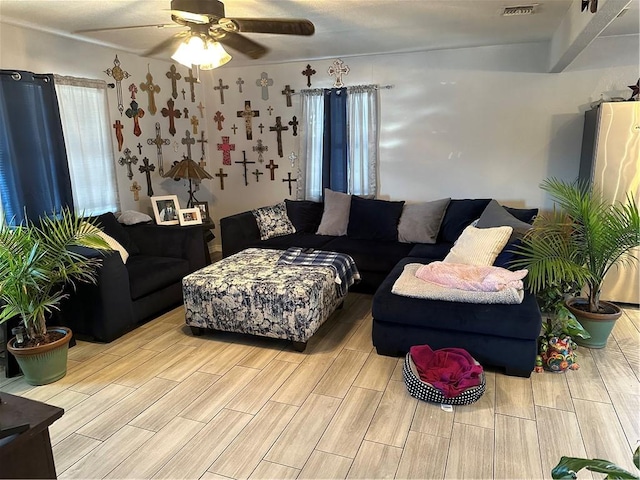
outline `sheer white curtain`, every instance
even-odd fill
[[[113,150],[110,134],[110,123],[105,82],[71,77],[62,77],[55,75],[55,82],[68,159],[75,208],[78,213],[95,215],[119,210],[119,201],[116,180]]]
[[[309,200],[320,201],[322,197],[322,169],[323,147],[324,115],[324,89],[301,90],[302,118],[300,132],[300,146],[299,167],[296,198]]]
[[[348,181],[349,193],[357,195],[370,195],[375,196],[377,192],[378,137],[378,87],[373,85],[348,87],[347,108],[347,120],[349,155]]]

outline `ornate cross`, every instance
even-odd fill
[[[186,95],[186,90],[185,92],[184,87],[181,91],[181,93],[184,101],[185,99],[186,101],[185,93]]]
[[[195,83],[199,83],[199,80],[195,77],[193,77],[192,70],[193,69],[189,69],[189,75],[188,77],[184,77],[185,82],[187,82],[190,84],[189,89],[190,87],[191,102],[195,104],[195,94],[194,85]],[[184,96],[184,91],[183,93],[183,98]]]
[[[251,161],[247,161],[246,157],[246,153],[247,152],[243,151],[243,161],[239,162],[237,161],[233,163],[239,164],[243,164],[244,172],[245,186],[248,186],[248,179],[247,164],[254,164],[257,162]]]
[[[213,119],[217,124],[217,128],[220,132],[223,128],[223,127],[222,123],[225,119],[224,115],[219,111],[218,110],[213,118]]]
[[[176,132],[174,119],[181,117],[181,112],[174,108],[174,102],[172,98],[167,101],[167,106],[161,110],[163,117],[169,117],[169,133],[174,137]]]
[[[290,161],[291,167],[294,167],[297,159],[298,157],[295,152],[291,152],[288,158]]]
[[[253,117],[259,117],[259,111],[251,109],[251,101],[245,101],[245,105],[244,110],[237,111],[237,118],[243,117],[245,121],[246,137],[247,140],[252,140],[252,121]]]
[[[269,78],[267,72],[262,72],[260,78],[256,80],[256,85],[262,88],[261,97],[264,101],[269,99],[269,94],[268,87],[273,86],[274,82],[273,79]]]
[[[302,75],[307,77],[307,87],[311,87],[311,76],[315,74],[316,74],[316,70],[311,68],[310,64],[306,65],[306,70],[302,71]]]
[[[137,147],[140,155],[142,152],[142,146],[139,142],[137,145]]]
[[[292,179],[291,176],[291,172],[288,172],[288,178],[286,179],[282,179],[283,182],[288,182],[289,195],[293,194],[292,193],[292,185],[291,187],[292,182],[297,182],[297,177],[296,179]]]
[[[123,153],[124,153],[124,157],[121,157],[117,162],[122,166],[126,165],[127,169],[127,177],[132,181],[133,175],[131,164],[137,164],[138,160],[137,156],[131,156],[131,152],[129,148],[126,148]]]
[[[116,54],[113,64],[114,64],[113,68],[110,68],[104,71],[110,77],[114,78],[116,84],[116,88],[118,105],[118,109],[122,117],[124,109],[122,93],[122,86],[121,84],[122,80],[127,78],[131,75],[120,67],[121,64]]]
[[[204,118],[204,114],[203,112],[205,107],[202,104],[202,102],[198,102],[200,103],[197,106],[197,107],[200,113],[200,118]]]
[[[134,100],[136,99],[136,95],[138,91],[138,89],[134,82],[133,83],[129,85],[128,89],[131,94],[131,99]]]
[[[235,122],[231,128],[233,130],[234,134],[235,135],[237,131],[237,127],[238,128],[235,124]]]
[[[222,104],[226,103],[224,101],[224,91],[225,89],[229,89],[229,85],[223,85],[223,81],[220,77],[218,86],[213,87],[213,89],[220,92],[220,103]]]
[[[140,108],[135,100],[132,100],[130,104],[130,108],[125,111],[126,116],[133,119],[134,123],[134,127],[133,132],[135,136],[140,136],[142,132],[139,125],[139,118],[144,117],[145,111],[141,108]]]
[[[129,190],[133,192],[133,195],[134,201],[139,201],[139,192],[141,189],[141,188],[137,181],[136,182],[135,180]]]
[[[340,88],[344,86],[344,84],[342,80],[342,76],[348,74],[350,70],[348,66],[344,64],[341,59],[336,59],[327,71],[330,76],[335,76],[334,88]]]
[[[222,151],[223,161],[223,165],[231,165],[231,159],[230,152],[235,150],[235,144],[229,143],[229,136],[222,136],[222,143],[217,143],[217,150]]]
[[[286,103],[287,107],[292,107],[292,103],[291,96],[296,91],[291,89],[290,90],[290,85],[287,84],[283,90],[281,91],[282,95],[286,95]]]
[[[258,160],[261,164],[264,160],[263,159],[263,153],[267,151],[268,151],[268,146],[263,145],[263,143],[261,139],[260,138],[257,142],[257,146],[254,146],[253,149],[254,152],[258,152]]]
[[[270,170],[270,177],[271,181],[274,181],[275,180],[274,171],[275,169],[279,168],[279,165],[274,163],[273,159],[271,159],[269,164],[264,167]]]
[[[189,119],[189,109],[186,107],[184,107],[183,110],[184,117],[185,119]]]
[[[264,126],[261,122],[259,126],[258,124],[258,127],[260,130],[261,135],[263,132]]]
[[[201,143],[201,159],[200,166],[204,167],[206,165],[205,158],[205,143],[208,143],[208,140],[204,138],[204,134],[205,134],[204,130],[201,130],[201,138],[197,140],[197,143]]]
[[[170,139],[163,139],[161,135],[161,127],[159,122],[156,122],[155,125],[156,137],[147,139],[147,145],[156,145],[157,149],[157,159],[159,167],[158,171],[159,171],[160,176],[164,176],[162,146],[170,144]]]
[[[192,126],[192,131],[194,135],[198,134],[198,131],[199,121],[197,117],[198,116],[193,115],[191,118],[190,122]]]
[[[287,126],[283,126],[281,122],[281,117],[277,115],[276,120],[276,125],[268,128],[270,129],[268,130],[277,132],[278,155],[283,158],[282,144],[282,140],[281,131],[286,131],[290,128]]]
[[[149,159],[145,156],[142,160],[144,165],[139,166],[138,168],[140,172],[145,174],[146,178],[147,186],[147,196],[152,197],[154,194],[151,181],[151,174],[155,169],[155,165],[149,163]]]
[[[238,85],[239,91],[239,93],[243,93],[242,85],[245,83],[243,79],[240,77],[239,76],[236,82],[234,82]]]
[[[256,182],[259,183],[259,176],[265,174],[258,169],[251,173],[256,177]]]
[[[269,116],[272,116],[273,109],[272,106],[269,105],[269,107],[267,109],[269,113]]]
[[[297,136],[297,130],[299,123],[297,120],[297,117],[294,115],[292,118],[292,120],[288,122],[288,125],[292,126],[293,136]]]
[[[215,176],[220,178],[220,184],[221,190],[224,190],[224,178],[229,176],[227,174],[223,172],[223,168],[219,168],[219,173],[216,173]]]
[[[123,142],[124,140],[122,131],[123,127],[122,122],[121,124],[120,120],[116,120],[113,126],[116,132],[115,133],[118,144],[118,151],[122,151]]]
[[[191,149],[191,145],[195,145],[196,142],[195,138],[192,138],[189,130],[185,130],[185,137],[181,139],[181,143],[187,147],[187,158],[192,159]]]
[[[157,111],[155,100],[155,94],[161,92],[161,87],[153,83],[153,78],[149,70],[146,76],[147,83],[140,83],[140,87],[142,91],[146,91],[148,95],[148,110],[151,115],[155,115]]]
[[[180,80],[182,77],[180,73],[176,71],[176,66],[172,64],[169,71],[166,73],[166,77],[170,79],[171,80],[172,88],[172,97],[176,100],[178,96],[177,85],[177,80]]]

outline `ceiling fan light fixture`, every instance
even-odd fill
[[[204,39],[198,35],[192,35],[183,42],[182,42],[171,58],[177,62],[190,68],[194,65],[198,65],[201,70],[209,70],[224,65],[232,58],[219,43],[208,39]]]
[[[219,42],[208,40],[206,41],[203,57],[204,61],[200,65],[200,70],[210,70],[221,66],[229,62],[233,58],[223,47]]]

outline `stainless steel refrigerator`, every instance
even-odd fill
[[[627,194],[632,194],[638,203],[640,200],[640,102],[604,102],[594,109],[586,112],[579,174],[579,178],[591,181],[602,191],[605,198],[611,201],[625,202]],[[606,277],[601,296],[603,300],[635,304],[640,304],[640,269],[636,259],[633,266],[613,268]],[[636,248],[635,255],[639,253]]]

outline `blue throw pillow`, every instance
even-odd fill
[[[456,199],[450,201],[440,228],[440,232],[438,238],[438,242],[443,242],[454,243],[460,236],[463,230],[474,221],[479,218],[491,199]]]
[[[125,248],[130,255],[137,255],[141,252],[138,247],[130,237],[128,233],[122,225],[117,220],[114,214],[110,212],[92,218],[96,220],[95,225],[99,227],[108,235],[113,238]]]
[[[536,217],[539,211],[537,208],[531,209],[522,209],[507,207],[502,207],[517,219],[526,223],[532,224]]]
[[[303,233],[313,233],[315,234],[318,229],[323,213],[323,204],[319,202],[300,200],[302,201],[296,201],[285,199],[287,215],[296,229],[296,232]]]
[[[356,196],[352,196],[348,227],[347,232],[347,236],[354,239],[360,239],[386,241],[398,241],[398,223],[403,210],[404,201],[389,201],[370,199],[366,199]]]

